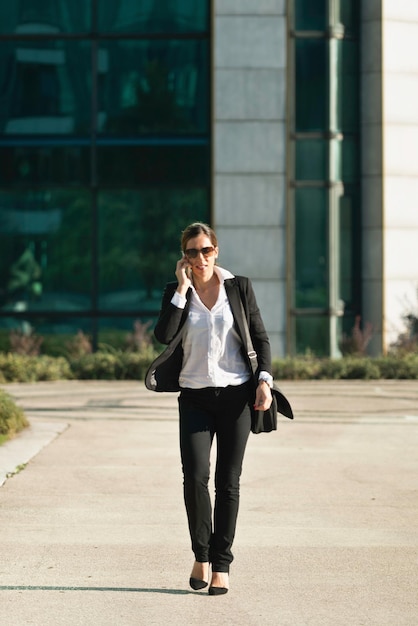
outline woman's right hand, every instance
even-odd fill
[[[178,260],[175,273],[178,281],[178,286],[177,290],[180,294],[184,296],[191,285],[191,266],[187,258],[184,256]]]

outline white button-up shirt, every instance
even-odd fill
[[[220,281],[220,287],[217,301],[211,310],[204,305],[193,286],[189,313],[182,340],[183,350],[183,364],[179,379],[180,387],[196,389],[206,387],[225,387],[229,385],[240,385],[250,379],[251,375],[247,364],[242,353],[242,343],[238,334],[234,327],[234,320],[224,285],[224,279],[235,277],[229,272],[215,265],[215,269]],[[184,308],[187,300],[176,292],[171,301],[177,307]]]

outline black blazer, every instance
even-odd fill
[[[225,279],[224,284],[235,323],[236,329],[241,339],[243,355],[248,365],[250,373],[252,372],[250,360],[245,347],[246,343],[240,300],[242,301],[254,349],[257,353],[258,363],[258,371],[262,370],[272,374],[270,343],[259,310],[251,282],[247,277],[238,276],[229,279]],[[179,309],[170,302],[178,286],[178,282],[170,282],[166,286],[163,296],[160,314],[154,332],[156,338],[160,343],[169,344],[180,332],[187,318],[189,311],[192,291],[190,287],[186,295],[186,305],[184,309]],[[182,357],[179,353],[181,349],[181,343],[177,350],[177,361]]]

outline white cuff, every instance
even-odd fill
[[[171,300],[171,303],[178,308],[183,309],[185,308],[187,300],[186,297],[182,296],[176,291],[173,296]]]
[[[271,389],[273,386],[273,378],[268,372],[264,371],[260,371],[258,380],[266,382],[269,386]]]

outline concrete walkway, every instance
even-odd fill
[[[417,381],[284,382],[281,386],[295,408],[295,422],[281,418],[278,432],[250,437],[242,479],[241,503],[229,594],[210,598],[206,592],[194,592],[187,586],[192,560],[182,497],[182,481],[178,449],[176,394],[154,394],[135,382],[59,382],[2,386],[23,406],[33,427],[0,449],[3,484],[0,489],[0,626],[129,626],[133,625],[346,626],[416,626],[418,622],[418,387]]]

